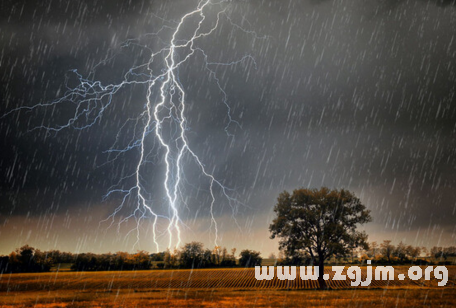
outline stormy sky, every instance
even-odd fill
[[[217,29],[209,36],[199,39],[196,46],[206,53],[198,52],[178,69],[179,80],[186,93],[187,138],[190,146],[215,178],[228,188],[231,202],[216,188],[214,214],[219,226],[220,245],[228,247],[262,250],[264,256],[277,250],[277,242],[269,239],[268,225],[275,216],[272,210],[279,192],[304,187],[346,188],[355,193],[372,212],[373,221],[365,227],[372,240],[390,239],[420,246],[455,245],[456,235],[456,1],[433,0],[265,1],[214,1],[205,12],[208,27],[214,24],[218,12],[224,10]],[[26,243],[39,248],[99,252],[142,249],[154,251],[151,239],[151,219],[145,219],[141,225],[139,244],[135,246],[135,222],[132,218],[117,228],[118,219],[128,216],[136,205],[129,199],[111,228],[108,218],[123,200],[119,193],[103,199],[112,186],[128,188],[139,158],[138,147],[120,155],[106,151],[128,146],[136,137],[144,122],[136,119],[145,109],[147,87],[143,84],[131,85],[117,92],[102,118],[89,128],[69,127],[56,133],[39,127],[58,127],[68,122],[76,109],[72,103],[8,113],[15,108],[53,102],[77,84],[77,74],[105,85],[119,83],[131,67],[147,62],[152,53],[166,46],[180,18],[197,7],[198,1],[6,1],[0,3],[0,115],[6,114],[0,121],[0,253],[7,253]],[[183,242],[197,240],[213,247],[209,210],[211,200],[208,178],[203,176],[192,158],[188,154],[184,159],[183,180],[178,204],[184,230]],[[148,162],[141,171],[149,193],[149,202],[159,209],[165,208],[163,182],[164,170],[163,151],[151,135],[147,142]],[[244,57],[237,65],[211,65],[215,78],[204,63],[234,63]],[[159,241],[166,248],[166,234],[161,234]],[[193,22],[182,33],[182,38],[192,30]],[[228,98],[226,106],[217,80]]]

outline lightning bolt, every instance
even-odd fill
[[[258,37],[255,32],[245,29],[233,22],[221,5],[222,2],[214,3],[208,0],[202,0],[194,10],[183,15],[180,20],[173,22],[174,26],[163,26],[159,31],[145,35],[158,37],[162,41],[160,34],[168,30],[172,31],[171,37],[165,47],[151,54],[149,60],[128,70],[120,83],[103,85],[101,81],[94,81],[79,74],[77,70],[72,70],[78,81],[78,85],[72,88],[67,85],[67,90],[62,97],[48,103],[41,103],[31,106],[24,106],[11,110],[0,118],[21,110],[31,111],[40,108],[53,108],[60,104],[71,103],[76,106],[74,114],[65,124],[52,126],[44,125],[36,126],[30,130],[42,129],[57,133],[64,129],[71,128],[80,130],[89,128],[101,120],[106,110],[112,104],[114,95],[121,89],[133,85],[147,85],[147,94],[144,111],[137,117],[128,119],[120,128],[116,138],[116,142],[106,153],[115,157],[106,163],[114,161],[122,154],[135,149],[139,150],[139,158],[134,171],[109,188],[103,200],[115,194],[123,195],[122,200],[114,212],[101,222],[111,221],[110,227],[114,224],[116,215],[124,208],[130,199],[136,199],[133,213],[118,221],[118,233],[121,224],[131,219],[136,219],[136,227],[126,235],[136,230],[137,245],[140,237],[140,227],[142,220],[152,217],[153,242],[157,252],[160,251],[158,238],[161,234],[158,225],[159,218],[168,221],[165,233],[168,237],[168,249],[180,247],[183,222],[179,214],[179,193],[182,180],[183,160],[186,155],[194,159],[202,174],[209,180],[209,191],[211,198],[209,210],[211,224],[209,229],[214,231],[214,245],[218,246],[219,232],[214,210],[216,200],[214,188],[218,187],[228,201],[233,211],[233,218],[237,224],[235,216],[236,205],[241,203],[231,196],[231,191],[218,180],[208,171],[198,155],[190,147],[186,134],[188,130],[186,116],[186,92],[179,79],[178,72],[179,68],[198,52],[203,56],[206,70],[216,83],[223,97],[223,104],[227,107],[228,123],[224,129],[229,137],[229,125],[241,125],[232,118],[227,94],[223,89],[215,71],[215,67],[252,63],[256,68],[256,63],[252,56],[246,55],[238,60],[226,63],[210,62],[204,50],[196,46],[198,40],[213,34],[224,16],[235,29],[253,36],[257,39],[263,39],[267,37]],[[154,136],[164,154],[163,159],[166,169],[163,183],[169,215],[160,215],[148,197],[147,183],[141,175],[150,155],[146,146],[147,140]],[[134,122],[135,131],[143,123],[139,133],[134,135],[128,146],[118,149],[115,146],[125,126],[130,122]],[[206,20],[205,12],[211,4],[215,4],[219,7],[214,24],[205,31],[201,31]],[[198,22],[189,39],[177,39],[189,21],[196,18]],[[134,40],[128,40],[123,44],[122,49],[135,44],[150,51],[149,47],[141,45]],[[153,67],[161,59],[164,65],[156,75]],[[115,55],[96,65],[89,76],[94,76],[96,68],[103,63],[109,62]],[[122,188],[124,181],[133,180],[133,185],[129,188]],[[157,100],[153,99],[157,88],[159,93]]]

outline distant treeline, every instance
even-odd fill
[[[369,259],[377,263],[390,264],[427,264],[431,263],[448,264],[452,264],[447,258],[456,256],[456,247],[448,247],[444,248],[440,247],[433,247],[430,251],[425,247],[414,246],[405,244],[401,241],[398,245],[392,245],[390,240],[385,240],[381,243],[373,242],[369,244],[369,250],[360,250],[360,260],[363,261]]]
[[[49,271],[54,264],[53,261],[46,252],[43,252],[27,245],[26,245],[10,253],[9,256],[0,256],[0,273],[9,272],[44,272]]]
[[[58,250],[42,251],[27,245],[17,249],[6,256],[0,256],[0,273],[41,272],[50,271],[54,266],[57,270],[62,263],[71,264],[71,270],[78,271],[136,270],[160,269],[165,268],[202,268],[225,267],[250,267],[263,264],[259,252],[251,250],[243,250],[237,257],[235,247],[229,253],[226,248],[216,247],[212,250],[205,248],[202,243],[196,242],[186,243],[180,250],[151,253],[140,251],[133,253],[121,252],[100,254],[88,253],[75,254]],[[432,263],[451,264],[450,258],[456,257],[456,247],[433,247],[430,251],[424,247],[418,247],[405,244],[401,242],[397,245],[393,245],[390,240],[385,240],[380,244],[372,242],[367,250],[355,249],[343,256],[336,256],[328,262],[347,263],[362,263],[368,260],[372,260],[374,264],[428,264]],[[281,252],[278,258],[273,254],[268,257],[273,260],[276,265],[304,265],[313,263],[310,257],[306,252],[290,255]]]
[[[356,264],[365,263],[366,260],[371,260],[373,264],[388,264],[392,265],[397,264],[433,264],[448,265],[452,264],[450,257],[456,257],[456,246],[444,247],[434,247],[429,251],[426,247],[422,247],[407,245],[402,242],[396,245],[392,245],[391,240],[384,240],[382,243],[372,242],[368,244],[368,249],[356,248],[350,250],[347,254],[333,257],[327,262],[332,263],[347,263]],[[285,251],[278,256],[276,265],[305,265],[312,264],[311,256],[307,253],[298,252],[293,255],[287,255]]]
[[[144,251],[140,251],[134,254],[130,254],[126,252],[109,253],[103,254],[83,253],[75,256],[71,269],[77,271],[95,271],[118,270],[145,270],[150,269],[153,260],[155,256],[153,256]]]
[[[251,250],[242,250],[239,256],[238,262],[236,262],[236,248],[231,249],[231,253],[229,253],[225,247],[216,246],[213,250],[207,249],[204,249],[203,243],[197,242],[186,243],[179,251],[177,249],[172,252],[166,251],[164,256],[163,263],[156,264],[160,267],[169,268],[199,268],[222,267],[233,267],[238,265],[242,267],[251,267],[257,265],[261,265],[262,259],[259,252]]]
[[[150,254],[144,251],[139,251],[132,254],[126,252],[108,253],[102,254],[86,253],[74,254],[67,252],[61,252],[57,250],[47,251],[41,251],[30,246],[26,245],[13,251],[9,256],[0,256],[0,273],[11,272],[15,273],[22,272],[44,272],[49,271],[54,267],[58,268],[61,263],[71,263],[71,270],[80,271],[134,270],[146,270],[154,268],[199,268],[222,267],[233,267],[238,265],[243,267],[250,266],[261,265],[261,260],[260,253],[252,250],[243,250],[240,255],[237,263],[235,255],[236,249],[232,249],[230,255],[226,248],[216,247],[212,250],[204,249],[203,243],[193,242],[184,245],[180,250],[168,251]]]

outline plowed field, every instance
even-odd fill
[[[0,277],[0,292],[46,291],[65,290],[91,291],[96,290],[104,292],[114,292],[118,290],[127,290],[140,291],[166,289],[302,289],[315,289],[319,286],[317,281],[309,280],[301,280],[298,267],[296,280],[292,281],[278,279],[276,273],[273,280],[256,281],[254,268],[244,269],[211,269],[189,270],[160,270],[129,272],[125,271],[101,272],[64,272],[33,274],[5,274]],[[411,280],[407,276],[408,266],[395,266],[395,280],[377,280],[373,279],[369,287],[352,287],[349,279],[336,281],[332,279],[335,274],[328,265],[325,269],[325,273],[329,274],[330,278],[327,282],[329,288],[334,289],[361,288],[455,288],[456,276],[456,266],[447,266],[449,273],[449,280],[445,287],[436,286],[438,281],[431,274],[431,280],[426,282],[423,278],[418,281]],[[362,267],[362,280],[366,280],[366,267]],[[402,281],[397,278],[397,274],[403,274],[407,277]]]
[[[330,279],[335,275],[329,266],[324,271],[331,276],[328,281],[329,291],[315,291],[317,281],[302,281],[297,271],[297,278],[293,281],[282,281],[277,279],[277,274],[272,281],[256,281],[254,269],[238,269],[168,270],[160,270],[129,272],[64,272],[29,274],[16,274],[0,275],[0,308],[11,308],[28,307],[41,308],[70,307],[74,308],[99,307],[109,308],[138,307],[291,307],[323,307],[327,308],[354,307],[381,307],[385,308],[402,307],[456,307],[456,266],[449,267],[449,281],[445,287],[439,287],[435,278],[430,281],[414,281],[407,278],[402,281],[397,279],[397,274],[407,274],[408,267],[395,267],[395,279],[391,281],[372,281],[370,287],[350,287],[350,280],[338,281]],[[366,268],[362,267],[362,272],[365,279]]]

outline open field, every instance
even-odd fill
[[[80,291],[44,292],[27,292],[8,296],[0,295],[0,308],[15,307],[114,307],[233,307],[323,307],[328,308],[335,307],[405,307],[409,308],[416,307],[454,307],[456,302],[455,289],[444,289],[440,290],[432,289],[421,290],[417,289],[394,289],[384,290],[378,289],[372,290],[360,289],[353,290],[319,291],[303,290],[299,291],[259,290],[231,290],[223,289],[201,290],[170,290],[142,292],[134,292],[129,289],[111,293]]]
[[[276,276],[272,281],[256,281],[253,269],[238,269],[166,270],[160,270],[129,272],[60,272],[33,274],[9,274],[0,276],[0,307],[140,307],[144,306],[183,307],[266,307],[281,306],[290,307],[313,306],[318,307],[347,306],[408,307],[432,306],[451,307],[456,306],[456,266],[446,266],[449,270],[449,281],[445,287],[438,287],[436,279],[415,281],[409,279],[389,281],[372,281],[371,287],[350,287],[350,280],[342,281],[328,281],[331,290],[325,291],[314,290],[317,286],[316,281],[302,281],[299,277],[294,281],[279,281]],[[395,276],[401,273],[407,274],[408,266],[395,266]],[[334,276],[331,268],[327,267],[324,272]],[[365,276],[366,268],[362,266],[362,272]]]

